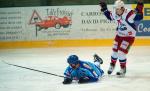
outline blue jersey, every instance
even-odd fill
[[[81,78],[86,78],[90,79],[91,82],[99,80],[97,79],[104,74],[104,72],[101,68],[97,66],[93,63],[89,62],[81,61],[79,62],[80,66],[78,68],[74,69],[70,66],[67,67],[64,73],[64,75],[68,78],[70,78],[74,80],[79,80]]]

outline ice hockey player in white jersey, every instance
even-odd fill
[[[76,55],[70,55],[67,60],[67,61],[69,65],[66,69],[64,73],[65,77],[63,83],[64,84],[71,84],[73,79],[74,80],[78,81],[78,83],[85,83],[94,82],[98,81],[98,80],[104,73],[104,71],[100,68],[100,64],[104,63],[103,62],[103,61],[96,53],[94,56],[94,63],[89,62],[87,61],[83,61],[79,60],[78,56]]]
[[[104,0],[100,0],[99,5],[100,3],[101,11],[103,12],[107,19],[112,21],[113,20],[117,22],[116,35],[114,40],[113,51],[112,56],[111,54],[111,59],[110,66],[108,70],[108,74],[111,74],[113,71],[115,67],[117,60],[119,60],[120,64],[120,66],[121,70],[116,73],[116,75],[123,76],[125,76],[126,70],[126,62],[127,60],[126,55],[128,54],[129,50],[133,43],[135,39],[137,28],[136,24],[134,23],[137,21],[139,21],[143,19],[143,8],[144,6],[142,0],[138,0],[137,2],[137,6],[136,6],[135,10],[127,9],[125,7],[124,2],[120,0],[116,0],[114,6],[114,10],[113,12],[108,10],[106,2]]]

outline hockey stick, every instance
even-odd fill
[[[6,62],[2,60],[1,59],[2,62],[8,65],[9,65],[21,68],[30,70],[38,72],[47,74],[59,77],[66,78],[63,76],[59,75],[47,72],[38,70],[36,69],[34,69],[26,67],[13,64]]]

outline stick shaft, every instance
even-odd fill
[[[59,77],[66,78],[64,76],[55,74],[53,73],[43,71],[31,68],[22,66],[17,65],[9,63],[8,62],[2,61],[3,63],[13,66],[21,68],[30,70],[42,73],[51,75]]]

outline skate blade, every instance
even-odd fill
[[[125,76],[125,74],[121,74],[123,75],[115,75],[119,78],[124,78]]]

